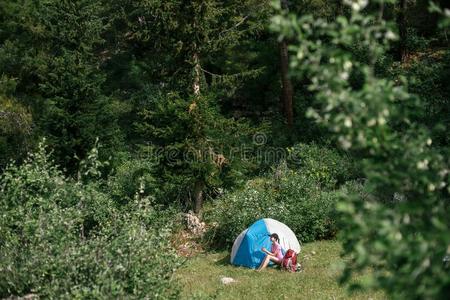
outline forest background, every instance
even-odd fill
[[[367,286],[382,289],[394,298],[444,298],[450,291],[447,262],[450,254],[449,185],[449,102],[450,96],[449,3],[420,0],[333,1],[173,0],[101,1],[25,0],[0,2],[0,186],[1,190],[0,253],[0,297],[35,293],[47,298],[128,297],[173,298],[180,294],[172,275],[181,261],[171,240],[182,225],[182,215],[191,210],[206,223],[206,232],[199,242],[207,249],[229,249],[235,237],[257,218],[272,217],[286,223],[303,242],[338,238],[349,258],[341,280],[347,283],[353,274],[368,268],[376,270]]]

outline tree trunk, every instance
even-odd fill
[[[280,66],[282,86],[282,91],[281,104],[283,108],[288,127],[290,130],[293,126],[293,89],[292,84],[288,75],[289,67],[289,60],[287,47],[287,43],[284,39],[279,43],[280,53]],[[281,7],[287,10],[288,8],[287,0],[281,0]]]
[[[340,16],[344,16],[344,5],[342,1],[340,0],[338,0],[336,5],[337,7],[337,15],[334,17]]]
[[[407,37],[406,11],[407,5],[407,0],[400,0],[399,3],[399,8],[397,16],[397,24],[399,31],[399,36],[398,59],[403,63],[406,59],[408,54],[407,51],[407,47],[406,43]]]
[[[194,52],[193,56],[194,70],[193,88],[193,92],[195,96],[199,96],[200,95],[200,91],[201,71],[201,67],[198,54],[197,52]]]
[[[202,180],[198,180],[195,182],[194,191],[194,211],[197,215],[201,211],[203,203],[203,190],[205,186],[204,182]]]
[[[193,104],[191,104],[191,108],[195,110],[196,104],[196,99],[200,96],[201,90],[201,67],[198,53],[194,51],[193,57],[194,71],[193,86],[192,84],[193,90],[194,96],[195,96]],[[198,178],[195,182],[194,187],[194,213],[199,214],[202,208],[203,202],[203,191],[205,184],[202,179]]]

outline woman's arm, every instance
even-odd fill
[[[274,256],[275,256],[275,254],[269,251],[265,248],[263,246],[262,250],[263,252],[269,255]]]

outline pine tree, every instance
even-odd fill
[[[232,47],[258,28],[248,20],[258,15],[259,2],[251,0],[243,1],[173,1],[134,1],[124,8],[126,12],[119,24],[128,24],[122,28],[125,49],[139,56],[140,61],[139,66],[148,71],[140,73],[146,78],[140,83],[143,89],[160,91],[140,96],[138,103],[144,103],[145,110],[136,111],[145,118],[135,122],[142,139],[165,149],[176,148],[178,152],[177,162],[182,168],[176,169],[166,161],[161,163],[161,173],[175,182],[181,180],[175,189],[177,195],[184,193],[190,195],[188,201],[198,214],[205,197],[205,190],[215,187],[225,163],[229,161],[224,152],[224,144],[229,143],[225,148],[229,148],[237,143],[232,141],[232,136],[237,137],[249,131],[248,126],[223,117],[219,112],[215,97],[210,90],[211,83],[215,81],[233,81],[236,77],[229,74],[214,74],[205,69],[205,64],[210,64],[216,54]],[[195,157],[194,161],[183,160],[182,153],[189,153]],[[169,124],[162,122],[167,116],[178,124]],[[207,76],[213,76],[208,83]],[[135,64],[136,60],[130,59],[131,63]],[[170,132],[177,132],[176,136]],[[163,131],[160,126],[165,126]]]
[[[14,92],[15,86],[15,81],[3,75],[0,79],[0,171],[6,166],[10,159],[20,159],[29,149],[32,141],[32,117],[28,109],[22,105],[10,95]]]
[[[289,129],[292,129],[293,125],[293,93],[294,93],[292,84],[288,74],[289,64],[288,49],[288,45],[286,39],[282,39],[279,43],[280,53],[280,68],[282,87],[282,97],[281,95],[282,102],[282,106],[284,109],[284,113],[287,123]],[[288,10],[288,5],[287,0],[280,0],[282,9]]]
[[[105,155],[112,154],[112,147],[117,148],[121,142],[121,135],[117,125],[118,110],[114,100],[103,92],[102,88],[105,78],[100,69],[102,64],[100,57],[105,29],[105,21],[102,16],[103,6],[98,2],[80,0],[74,1],[60,0],[31,1],[25,0],[20,3],[11,3],[3,8],[11,13],[6,19],[10,35],[2,35],[3,43],[8,46],[3,48],[4,54],[9,56],[9,60],[1,64],[2,68],[1,72],[9,76],[18,78],[15,96],[20,101],[31,108],[35,124],[39,133],[48,137],[48,141],[54,148],[59,163],[71,170],[75,169],[77,164],[76,156],[82,158],[98,136],[107,150]]]

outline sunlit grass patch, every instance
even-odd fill
[[[305,270],[299,273],[290,273],[271,268],[260,273],[253,270],[241,267],[236,267],[229,264],[229,252],[221,252],[202,254],[188,260],[183,268],[178,271],[177,277],[183,286],[182,299],[308,299],[382,299],[386,297],[380,292],[370,292],[350,294],[342,287],[338,285],[337,280],[342,260],[339,255],[341,248],[338,242],[332,241],[321,241],[304,245],[300,258]],[[227,285],[221,283],[221,277],[231,277],[237,281]],[[364,280],[364,277],[360,277],[356,280]]]

